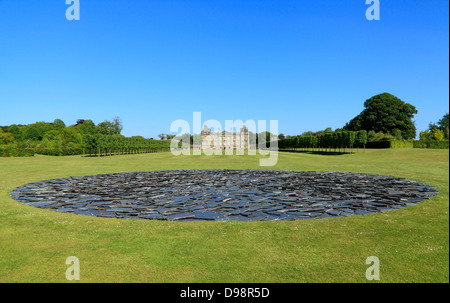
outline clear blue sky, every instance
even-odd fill
[[[387,91],[416,106],[420,113],[415,118],[418,131],[426,129],[429,122],[439,120],[449,109],[449,0],[381,0],[381,21],[369,21],[365,19],[366,0],[183,0],[81,0],[81,21],[66,21],[66,0],[0,0],[0,125],[21,124],[62,119],[67,125],[75,123],[77,119],[91,119],[98,123],[118,115],[124,123],[123,135],[155,137],[160,133],[169,131],[172,120],[183,119],[191,122],[193,111],[201,111],[203,120],[215,119],[224,124],[226,119],[279,120],[279,132],[294,135],[310,130],[317,131],[328,127],[339,128],[362,111],[364,101],[374,95]]]

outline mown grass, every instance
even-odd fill
[[[176,169],[260,169],[257,156],[176,156],[166,153],[95,158],[67,157],[0,158],[0,282],[66,282],[66,257],[77,256],[81,264],[81,282],[366,282],[365,273],[368,266],[364,263],[368,256],[378,256],[381,264],[381,282],[449,282],[449,150],[391,149],[386,150],[369,150],[351,155],[322,155],[303,153],[280,153],[277,166],[266,169],[333,171],[344,171],[381,174],[409,178],[432,185],[439,189],[440,194],[432,199],[414,206],[392,212],[363,216],[317,220],[273,222],[171,222],[109,219],[66,214],[26,206],[11,199],[8,194],[15,187],[40,180],[105,173]]]

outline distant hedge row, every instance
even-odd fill
[[[382,140],[378,141],[370,142],[367,143],[366,147],[370,149],[378,149],[399,148],[413,148],[413,140],[406,140],[391,139],[387,140]]]
[[[280,149],[299,148],[310,148],[326,150],[330,151],[333,149],[342,149],[358,147],[364,147],[367,143],[367,131],[340,131],[338,132],[326,132],[319,135],[313,136],[302,136],[294,137],[283,139],[278,141],[278,145]]]
[[[170,141],[160,141],[149,139],[130,137],[129,138],[117,135],[108,136],[102,135],[83,135],[81,147],[83,154],[105,155],[122,154],[151,153],[161,151],[168,151],[170,147]]]
[[[35,149],[33,148],[18,148],[5,145],[4,146],[0,146],[0,157],[30,157],[35,155]]]
[[[81,135],[78,143],[70,142],[63,144],[58,140],[53,141],[49,140],[45,140],[40,142],[29,142],[13,143],[5,145],[0,145],[0,157],[16,157],[33,156],[36,154],[55,156],[85,155],[105,156],[144,153],[152,153],[166,151],[170,151],[170,141],[161,141],[150,139],[146,139],[139,137],[125,137],[118,135],[88,135]]]
[[[413,147],[415,148],[419,148],[438,149],[449,149],[449,141],[444,141],[428,140],[424,141],[420,140],[421,141],[414,141],[413,143]]]

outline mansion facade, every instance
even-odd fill
[[[211,132],[210,128],[205,125],[201,133],[201,149],[256,149],[256,135],[248,131],[245,125],[241,128],[239,132],[227,131],[221,131]]]

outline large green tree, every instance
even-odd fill
[[[447,128],[448,130],[449,126],[449,113],[446,113],[442,119],[438,121],[438,125],[439,125],[441,129],[445,129]]]
[[[98,131],[95,124],[92,120],[78,120],[77,122],[77,126],[76,124],[75,127],[81,134],[97,135]],[[79,121],[84,121],[81,123],[79,123]]]
[[[35,122],[37,123],[30,124],[26,127],[21,137],[25,140],[38,141],[42,141],[42,140],[46,133],[50,131],[55,129],[55,127],[53,124],[44,122]]]
[[[122,123],[119,117],[114,117],[112,122],[111,122],[107,120],[98,124],[97,126],[97,130],[99,134],[106,135],[113,135],[115,134],[120,135],[121,132],[123,128]]]
[[[401,136],[405,139],[413,139],[416,135],[416,128],[412,120],[414,115],[418,113],[417,109],[412,105],[403,101],[391,94],[387,93],[383,93],[372,97],[364,103],[365,108],[364,111],[345,125],[344,129],[354,131],[364,130],[369,131],[388,133],[392,134],[401,132]]]
[[[20,141],[22,138],[22,131],[17,125],[13,124],[14,125],[10,125],[7,129],[7,132],[12,134],[17,141]]]

